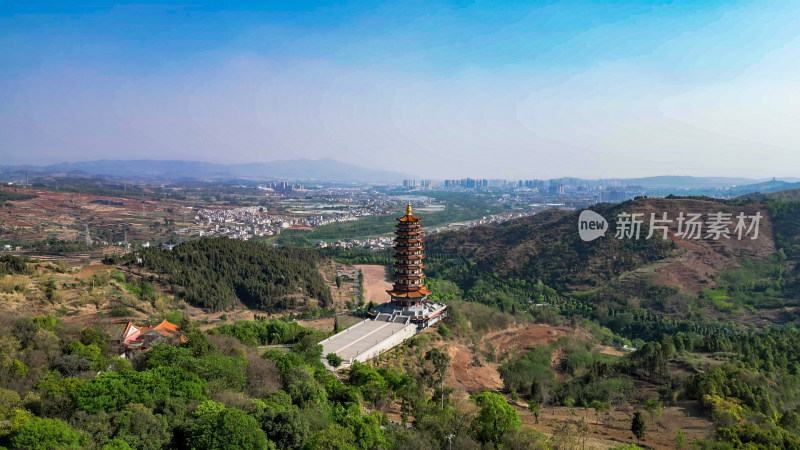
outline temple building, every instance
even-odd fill
[[[413,216],[410,202],[406,208],[406,214],[397,219],[395,243],[394,283],[392,289],[386,292],[392,297],[390,301],[374,308],[368,313],[370,317],[376,320],[380,320],[382,315],[387,316],[392,320],[407,318],[412,323],[416,324],[419,329],[423,329],[442,319],[445,314],[446,305],[439,303],[432,303],[428,301],[428,297],[431,293],[425,286],[423,243],[424,232],[422,231],[421,218]]]
[[[343,359],[343,365],[348,366],[354,361],[364,362],[400,344],[406,339],[444,318],[446,314],[446,304],[427,301],[431,293],[425,286],[423,243],[423,234],[419,217],[413,216],[410,203],[406,206],[406,214],[397,219],[395,243],[395,259],[392,289],[385,291],[390,295],[390,300],[371,309],[368,313],[369,319],[362,321],[343,331],[320,342],[323,347],[323,363],[327,365],[325,354],[334,353]]]
[[[130,321],[115,323],[118,327],[117,340],[122,349],[121,357],[129,359],[136,354],[148,350],[157,343],[162,342],[171,344],[188,342],[186,337],[180,331],[180,327],[165,320],[155,326],[148,325],[138,326]]]

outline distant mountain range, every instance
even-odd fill
[[[613,181],[627,187],[639,186],[645,189],[657,191],[676,190],[675,194],[680,194],[679,190],[708,191],[720,189],[726,189],[729,196],[734,196],[755,193],[765,193],[791,189],[800,188],[800,179],[791,177],[780,179],[773,178],[769,179],[756,179],[737,177],[706,177],[684,176],[654,176],[647,177],[610,180],[606,179],[586,180],[577,179],[577,181],[591,186],[608,185],[609,181]],[[691,195],[698,195],[698,192]]]
[[[620,180],[625,182],[629,185],[637,185],[649,188],[671,188],[680,187],[703,188],[717,188],[755,184],[764,180],[738,177],[704,177],[682,176],[654,176],[650,177],[635,178]]]
[[[241,164],[223,164],[195,161],[169,160],[101,160],[77,162],[65,162],[44,166],[25,165],[13,166],[0,166],[0,181],[24,181],[26,173],[32,179],[39,177],[68,177],[72,178],[91,177],[124,182],[168,182],[207,181],[228,182],[272,180],[371,183],[397,183],[413,176],[396,172],[368,168],[331,159],[292,159],[268,162]],[[640,186],[647,189],[707,189],[730,188],[736,195],[757,192],[765,193],[800,187],[799,178],[771,179],[757,179],[734,177],[655,176],[612,180],[623,186]],[[608,185],[609,179],[556,178],[566,183],[572,181],[593,186]]]
[[[777,180],[775,179],[758,183],[737,186],[734,191],[743,195],[755,193],[774,193],[788,190],[792,190],[800,188],[800,182],[796,182],[794,178],[788,178],[783,180]]]
[[[0,166],[0,176],[6,179],[12,176],[18,178],[28,173],[30,177],[40,176],[95,177],[106,177],[121,181],[159,181],[166,182],[184,180],[224,180],[238,178],[261,180],[272,179],[282,179],[296,181],[310,180],[336,182],[369,182],[384,183],[397,182],[408,177],[400,173],[367,168],[330,159],[311,160],[307,159],[295,159],[260,163],[238,164],[222,164],[194,161],[163,160],[103,160],[79,162],[66,162],[45,166]]]

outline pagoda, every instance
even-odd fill
[[[423,232],[420,218],[413,215],[410,201],[406,207],[406,214],[397,219],[394,250],[394,282],[391,290],[386,290],[392,300],[372,309],[369,313],[370,317],[376,320],[401,321],[406,320],[417,325],[419,329],[425,328],[444,317],[446,307],[444,304],[428,302],[428,296],[432,293],[425,286],[423,243]]]

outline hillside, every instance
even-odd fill
[[[498,225],[475,227],[459,233],[442,233],[428,239],[428,249],[433,253],[453,254],[473,259],[478,270],[495,272],[502,276],[540,279],[546,284],[564,289],[577,286],[594,286],[608,281],[624,273],[656,261],[670,260],[669,269],[676,269],[689,263],[691,258],[699,259],[703,267],[697,270],[697,278],[685,286],[681,285],[685,280],[674,280],[667,283],[691,290],[708,273],[714,273],[735,266],[737,257],[765,258],[775,250],[771,224],[768,218],[762,220],[759,240],[721,239],[717,241],[703,239],[687,240],[676,237],[677,224],[671,224],[668,239],[660,239],[660,233],[647,240],[649,214],[667,212],[668,217],[677,217],[680,211],[703,213],[721,212],[755,214],[756,210],[766,215],[765,207],[756,203],[741,205],[701,199],[638,199],[615,205],[601,205],[593,210],[608,219],[614,218],[620,213],[643,213],[646,219],[640,239],[615,239],[616,222],[609,220],[610,229],[605,237],[589,242],[581,241],[577,231],[577,213],[550,211]]]
[[[300,298],[306,296],[317,300],[322,307],[332,303],[331,291],[316,266],[322,260],[315,252],[299,249],[269,247],[258,243],[234,240],[226,238],[205,238],[180,244],[170,251],[153,248],[145,249],[141,254],[144,266],[148,269],[165,276],[164,283],[172,286],[187,302],[215,311],[230,309],[240,304],[269,312],[296,307]]]
[[[529,301],[538,303],[554,296],[570,296],[590,306],[615,309],[643,308],[663,314],[685,318],[706,316],[730,319],[736,317],[757,323],[793,320],[797,279],[794,269],[798,246],[800,203],[772,199],[721,201],[705,198],[642,198],[615,205],[600,205],[593,209],[609,221],[609,229],[605,236],[586,243],[578,235],[578,212],[551,211],[501,224],[476,227],[457,233],[443,233],[429,237],[427,245],[431,255],[428,272],[432,277],[452,280],[465,292],[466,298],[493,303],[517,304],[524,309]],[[662,239],[660,230],[648,240],[650,212],[660,216],[665,211],[668,218],[677,218],[680,212],[709,214],[719,212],[732,214],[761,215],[758,238],[685,239],[677,235],[677,222],[670,223],[667,239]],[[617,214],[624,213],[644,213],[641,239],[615,239]],[[492,289],[504,290],[508,295],[488,297]],[[544,287],[530,288],[531,283],[542,283]],[[546,286],[555,290],[548,295]]]

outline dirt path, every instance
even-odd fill
[[[386,290],[390,290],[392,286],[391,281],[391,271],[388,266],[378,265],[356,265],[355,267],[363,271],[364,279],[364,293],[366,303],[372,301],[375,305],[384,303],[390,300],[390,297]]]

